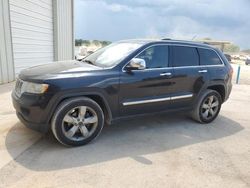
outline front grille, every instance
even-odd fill
[[[20,97],[22,93],[22,89],[23,81],[19,79],[17,79],[16,82],[15,91],[17,96]]]

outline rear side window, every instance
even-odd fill
[[[206,49],[198,49],[200,57],[200,64],[203,65],[218,65],[222,64],[222,63],[216,52],[212,50]]]
[[[192,47],[177,46],[173,46],[172,49],[172,53],[173,67],[191,66],[198,66],[199,64],[199,58],[198,53],[196,48]]]

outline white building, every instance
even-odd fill
[[[15,80],[16,74],[25,68],[36,65],[55,61],[71,59],[74,57],[74,47],[73,14],[73,0],[0,0],[0,84],[10,82]]]

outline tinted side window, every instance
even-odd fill
[[[216,53],[217,52],[212,51],[214,50],[204,49],[198,49],[200,56],[200,64],[203,65],[217,65],[222,64],[221,60],[220,59]]]
[[[136,57],[139,58],[144,59],[146,63],[146,67],[149,68],[160,68],[167,67],[168,65],[168,46],[166,45],[157,45],[159,46],[154,46],[149,48],[145,50],[140,54]]]
[[[174,67],[187,66],[198,66],[199,64],[199,58],[198,54],[197,49],[192,47],[174,46],[172,51],[173,57],[173,65]]]

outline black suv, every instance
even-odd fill
[[[222,103],[228,99],[232,86],[231,82],[233,70],[222,52],[208,45],[192,42],[168,40],[127,40],[114,43],[93,53],[85,58],[80,62],[74,61],[57,62],[30,68],[21,72],[18,77],[15,89],[12,93],[13,103],[19,118],[26,126],[44,133],[51,128],[54,135],[61,144],[77,146],[86,144],[98,136],[105,123],[109,124],[118,119],[145,114],[151,114],[166,111],[189,111],[195,121],[203,123],[209,123],[217,117]]]

